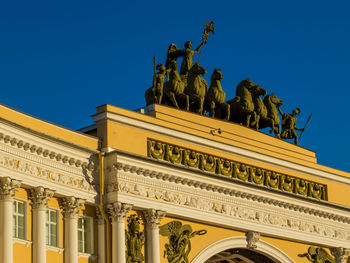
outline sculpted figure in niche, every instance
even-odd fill
[[[166,72],[166,69],[161,63],[156,66],[156,70],[158,70],[158,72],[154,74],[153,79],[153,83],[152,87],[147,90],[146,89],[145,96],[146,104],[147,106],[155,103],[160,104],[161,104],[163,95],[163,89],[165,76]]]
[[[211,77],[211,80],[210,87],[206,95],[205,102],[205,109],[209,111],[209,115],[210,117],[222,119],[229,120],[230,116],[230,106],[229,104],[225,102],[226,95],[222,88],[221,83],[221,81],[223,77],[223,75],[220,69],[215,69]]]
[[[283,113],[279,106],[277,107],[279,112],[282,116],[282,127],[281,138],[286,139],[294,139],[294,143],[298,146],[298,136],[295,130],[304,131],[304,129],[302,128],[298,128],[296,125],[297,121],[297,117],[296,116],[300,114],[300,110],[301,109],[297,108],[291,113],[293,114]]]
[[[169,243],[165,244],[164,258],[166,256],[169,263],[189,263],[188,256],[191,250],[191,243],[190,239],[197,235],[203,235],[208,232],[205,230],[193,231],[191,226],[187,224],[182,226],[182,223],[178,221],[172,221],[160,227],[159,232],[160,235],[168,237]]]
[[[125,231],[126,237],[126,263],[140,263],[144,262],[144,257],[142,253],[142,248],[144,244],[144,233],[140,231],[140,218],[135,215],[131,215],[127,220],[128,230]]]
[[[188,111],[189,109],[189,99],[188,95],[184,94],[184,91],[185,87],[184,83],[181,79],[177,71],[177,64],[176,60],[172,60],[170,66],[170,70],[168,74],[169,76],[167,81],[164,86],[165,104],[172,106],[178,109],[183,109]]]
[[[190,101],[189,110],[191,111],[199,114],[203,114],[203,106],[205,97],[208,89],[208,85],[205,79],[200,76],[206,74],[207,71],[197,63],[195,63],[191,68],[189,72],[188,71],[187,85],[184,91],[189,97],[189,103]]]

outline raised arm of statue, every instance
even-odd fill
[[[204,40],[193,52],[193,53],[197,53],[200,49],[205,43]]]

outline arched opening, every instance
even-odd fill
[[[209,259],[204,262],[206,263],[280,263],[276,261],[275,261],[260,253],[253,250],[238,248],[240,249],[231,249],[220,252],[216,254]]]
[[[245,236],[241,236],[239,237],[231,237],[220,240],[213,243],[202,250],[190,263],[295,263],[292,259],[282,251],[276,247],[268,243],[261,240],[257,241],[255,249],[247,249],[247,241]]]

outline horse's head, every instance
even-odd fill
[[[244,80],[243,80],[238,84],[237,89],[243,87],[248,89],[249,90],[254,86],[255,86],[257,85],[248,78]]]
[[[251,93],[256,96],[258,97],[261,96],[265,96],[267,93],[268,92],[259,85],[254,85],[251,89]]]
[[[195,63],[191,68],[189,71],[189,74],[198,75],[204,75],[208,72],[198,63]]]
[[[265,102],[265,100],[269,100],[272,103],[276,105],[281,106],[283,104],[283,100],[281,100],[276,96],[272,93],[272,94],[266,96],[264,100]]]
[[[211,80],[217,80],[221,81],[223,79],[223,75],[220,69],[217,69],[215,68],[213,73],[211,77]]]

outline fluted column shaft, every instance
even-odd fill
[[[30,198],[32,202],[33,214],[33,262],[38,263],[46,263],[46,231],[45,233],[47,203],[48,199],[54,195],[54,191],[40,186],[30,190]]]
[[[126,214],[132,207],[132,205],[118,202],[107,205],[107,209],[112,223],[112,263],[126,263],[125,248],[125,218]]]
[[[145,225],[146,235],[146,255],[147,263],[160,263],[160,256],[159,233],[159,225],[161,220],[165,215],[166,213],[164,211],[152,209],[148,209],[150,210],[143,211],[143,217]]]
[[[64,253],[65,263],[77,263],[78,261],[78,218],[79,210],[84,203],[84,200],[78,198],[72,197],[66,197],[62,199],[62,206],[64,215],[65,227],[65,242]]]
[[[8,177],[1,177],[0,180],[0,263],[13,263],[13,245],[12,238],[13,224],[12,220],[13,199],[16,188],[20,188],[20,182],[16,180],[12,179]]]

